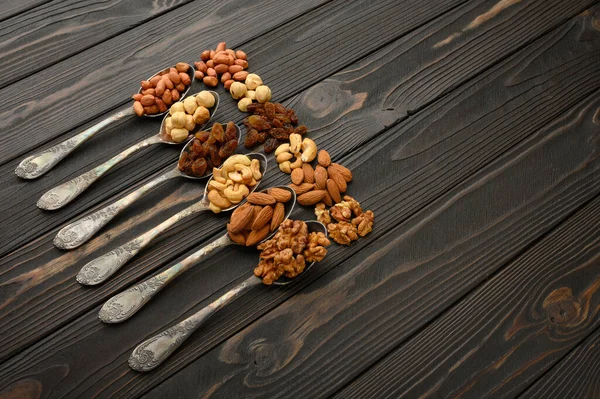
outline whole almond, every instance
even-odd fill
[[[252,230],[260,230],[263,226],[268,225],[270,226],[270,223],[274,212],[273,207],[269,206],[265,206],[256,217],[251,227]]]
[[[253,192],[247,197],[247,201],[252,204],[257,205],[272,205],[276,203],[276,199],[272,196],[266,193],[257,192]]]
[[[292,196],[291,192],[285,189],[275,187],[268,190],[268,194],[272,196],[276,199],[276,201],[280,203],[284,203],[288,202],[291,198]]]
[[[335,182],[339,189],[340,193],[344,193],[347,189],[347,184],[344,178],[339,169],[331,166],[327,168],[329,176],[334,182]]]
[[[252,219],[254,214],[254,209],[249,203],[245,203],[234,211],[231,216],[230,221],[228,225],[228,229],[230,233],[236,234],[241,232],[249,223]]]
[[[341,173],[343,177],[346,182],[351,182],[352,180],[352,172],[347,168],[341,165],[336,163],[333,163],[329,166],[333,166],[333,168],[337,170]]]
[[[325,205],[329,207],[333,206],[333,201],[329,193],[326,191],[325,195],[322,201]]]
[[[314,175],[314,170],[310,164],[308,163],[303,163],[302,168],[304,175],[304,182],[309,183],[313,183],[315,182]]]
[[[324,197],[327,191],[323,190],[314,190],[303,194],[297,197],[297,200],[301,205],[306,206],[314,205],[321,201]]]
[[[275,231],[284,220],[285,216],[285,207],[282,202],[278,202],[275,206],[273,214],[270,225],[270,232]]]
[[[291,184],[288,186],[291,188],[295,191],[296,195],[301,195],[312,190],[315,186],[314,184],[308,183],[303,183],[299,185]]]
[[[232,241],[239,245],[245,245],[245,243],[246,239],[242,233],[231,233],[229,230],[228,234]]]
[[[304,173],[302,168],[295,168],[291,173],[291,179],[293,183],[298,185],[302,183],[304,180]]]
[[[237,81],[245,81],[245,80],[249,73],[246,71],[240,71],[234,74],[233,75],[233,79]]]
[[[326,189],[326,183],[328,176],[327,170],[322,166],[321,165],[317,165],[315,169],[314,176],[315,181],[316,185],[317,188],[322,190]]]
[[[322,149],[318,153],[317,159],[319,164],[324,167],[326,168],[331,164],[331,160],[330,156],[327,151]]]
[[[259,230],[252,230],[246,239],[245,245],[248,246],[253,246],[257,244],[262,240],[267,237],[269,233],[270,225],[268,224],[264,226]]]
[[[326,186],[327,184],[327,190],[331,197],[334,202],[337,203],[341,202],[341,197],[339,189],[337,185],[334,181],[333,179],[327,179]]]

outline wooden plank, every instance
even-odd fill
[[[22,13],[0,23],[0,88],[8,85],[101,42],[189,2],[191,0],[177,0],[166,2],[128,1],[121,0],[101,1],[61,0],[44,4]],[[89,64],[90,70],[95,67]]]
[[[391,38],[399,36],[426,21],[431,12],[447,9],[456,4],[458,0],[448,0],[433,8],[412,7],[410,3],[400,3],[390,0],[373,3],[369,13],[362,14],[356,10],[362,6],[358,3],[351,7],[339,2],[330,3],[244,45],[244,49],[250,54],[253,70],[258,72],[269,84],[279,101],[283,100],[360,58],[374,46],[382,45]],[[91,167],[95,162],[108,159],[123,147],[156,133],[157,121],[130,121],[123,121],[93,141],[89,146],[77,151],[61,165],[37,181],[24,181],[15,177],[13,171],[19,159],[0,168],[0,196],[7,199],[0,202],[0,223],[11,228],[0,232],[0,256],[56,227],[103,199],[108,198],[175,161],[177,152],[175,148],[156,148],[143,151],[146,156],[138,155],[113,171],[66,208],[56,212],[43,212],[35,208],[35,202],[45,191]],[[237,110],[235,102],[221,89],[223,100],[219,112],[219,118],[223,121],[242,119],[242,114]],[[392,18],[395,14],[403,16],[383,34],[349,28],[352,24],[371,26],[379,19]],[[355,46],[343,45],[329,49],[330,45],[341,37],[353,42]],[[1,235],[16,228],[20,234],[11,234],[11,239],[6,239]],[[204,86],[197,84],[194,90],[201,90]],[[273,71],[272,65],[278,65],[277,72]],[[306,47],[308,42],[312,43],[310,51]],[[120,135],[123,140],[115,140]],[[321,64],[318,70],[313,67]]]
[[[207,221],[198,226],[196,219],[179,226],[133,260],[121,274],[100,289],[82,291],[72,279],[83,264],[122,244],[200,198],[203,188],[191,183],[174,190],[182,182],[174,182],[150,195],[137,205],[144,213],[132,218],[136,211],[131,210],[119,216],[103,234],[82,248],[66,253],[53,248],[51,242],[57,231],[48,229],[42,212],[36,212],[36,231],[51,231],[1,260],[0,287],[6,287],[4,298],[8,298],[0,308],[3,318],[2,328],[6,333],[6,344],[0,346],[0,358],[5,358],[17,352],[75,317],[84,313],[121,289],[205,241],[224,227],[223,217],[203,217]],[[339,10],[342,15],[332,14],[332,9],[324,7],[316,14],[301,18],[292,25],[280,29],[260,38],[269,44],[273,40],[279,40],[283,43],[297,37],[298,29],[305,31],[310,21],[315,22],[314,32],[321,32],[327,27],[331,41],[336,37],[336,30],[331,26],[332,20],[341,27],[353,22],[343,17],[355,18],[355,9],[346,7]],[[344,124],[344,119],[331,123],[340,117],[320,115],[311,126],[323,126],[325,130],[318,133],[323,137],[339,123]],[[13,196],[7,206],[11,206],[13,212],[22,206],[22,185],[16,191],[13,186],[5,191]],[[105,178],[120,189],[129,185],[137,174],[131,173],[123,177],[110,175]],[[335,157],[351,150],[357,142],[354,138],[349,142],[339,135],[339,143],[332,153]],[[269,81],[277,92],[279,84],[282,90],[292,91],[293,88],[285,86],[290,77],[280,76]],[[310,123],[309,116],[314,114],[310,105],[302,107],[292,102],[302,120]],[[360,138],[365,142],[385,128],[385,123],[380,124],[369,130]],[[150,159],[142,166],[156,172],[159,156],[167,157],[163,154]],[[62,308],[74,299],[80,305],[70,313],[64,313]],[[61,292],[61,297],[52,304],[47,303],[47,296],[56,291]],[[284,47],[295,52],[297,60],[304,54],[300,45]],[[265,183],[283,182],[286,177],[280,174],[267,179]],[[92,188],[90,195],[101,197],[104,186]],[[73,215],[73,206],[61,211],[63,217]],[[14,217],[14,228],[25,223],[22,217],[20,221]],[[31,318],[14,317],[22,314],[25,308]],[[256,46],[249,54],[259,53],[259,44],[248,44]],[[376,17],[372,14],[367,14],[365,23]],[[269,65],[268,59],[262,58],[260,64]],[[122,166],[127,171],[133,160]],[[158,149],[149,151],[150,154],[161,154]],[[387,12],[389,8],[379,7],[379,12]],[[347,131],[348,137],[354,137],[354,131]],[[177,233],[178,240],[168,240]],[[299,68],[302,73],[308,73],[305,69]],[[176,150],[172,148],[171,160]],[[31,274],[39,277],[31,280]],[[354,107],[352,100],[347,106]],[[405,15],[407,21],[415,22]],[[295,57],[291,53],[285,57]],[[43,179],[52,178],[52,174]],[[339,110],[343,116],[345,111]]]
[[[584,341],[573,350],[562,360],[553,367],[522,394],[518,398],[569,398],[573,399],[584,398],[595,398],[600,397],[600,330],[596,330]]]
[[[6,19],[14,16],[20,13],[22,13],[49,2],[50,0],[4,0],[0,5],[0,22]]]
[[[256,253],[225,251],[187,273],[186,278],[173,283],[138,316],[119,326],[103,326],[96,322],[97,307],[6,362],[0,369],[0,381],[36,381],[59,397],[67,391],[74,396],[113,395],[132,397],[144,392],[198,358],[257,318],[269,311],[354,254],[376,242],[386,233],[415,213],[537,131],[556,113],[575,104],[584,87],[599,87],[589,69],[596,53],[592,49],[600,44],[593,40],[578,42],[582,33],[595,34],[587,14],[559,28],[414,116],[341,160],[356,173],[350,191],[379,215],[376,230],[367,238],[348,248],[332,248],[330,259],[298,283],[279,290],[254,290],[238,303],[219,314],[199,333],[186,343],[185,348],[151,374],[139,375],[129,371],[125,362],[131,349],[142,340],[203,306],[247,275],[256,258]],[[574,146],[581,149],[580,156],[565,160],[564,175],[575,174],[574,180],[565,183],[567,190],[563,193],[561,175],[552,168],[559,166],[548,163],[547,180],[536,180],[539,185],[525,184],[526,190],[514,192],[526,200],[537,198],[532,187],[539,187],[543,205],[568,213],[579,205],[578,198],[589,198],[599,191],[580,162],[593,164],[593,149],[588,146]],[[90,309],[99,290],[51,287],[62,296],[57,302],[70,298],[62,307],[50,302],[36,308],[36,316],[53,314],[39,325],[35,320],[28,326],[22,324],[19,332],[10,338],[17,339],[27,332],[41,328],[61,316],[69,304],[77,303],[78,309]],[[397,157],[398,149],[423,135],[421,144],[431,149],[418,160]],[[534,229],[533,237],[539,236],[554,223],[555,217],[536,225],[529,219],[524,227]],[[59,364],[69,373],[59,382],[52,378],[51,372]],[[375,164],[386,179],[373,183],[372,177]],[[356,136],[354,127],[344,139],[342,131],[337,136],[342,143]],[[499,93],[484,107],[478,107],[490,92]],[[277,175],[268,178],[268,183],[283,182],[288,177]],[[67,279],[77,271],[65,266],[61,277]],[[536,64],[535,77],[523,65]],[[140,273],[138,262],[125,272]],[[504,184],[515,184],[515,175],[504,179]],[[532,214],[544,214],[544,208],[537,207]],[[439,126],[444,126],[443,137],[430,134],[440,132]],[[588,136],[583,136],[576,143],[588,143]],[[112,281],[99,289],[115,288]],[[110,346],[98,347],[97,342],[110,342]],[[483,264],[479,281],[487,275]],[[577,60],[578,68],[571,68],[571,59]],[[299,216],[309,217],[310,211],[304,210]],[[557,191],[545,190],[548,186],[558,186]],[[500,214],[494,224],[501,223],[504,215]],[[491,192],[485,191],[486,205]],[[392,161],[373,163],[372,159]],[[435,146],[442,139],[445,146]],[[578,83],[584,76],[586,85]],[[517,83],[507,87],[506,81]],[[591,176],[600,176],[595,169]],[[334,152],[342,149],[332,146]],[[171,240],[170,245],[180,244]]]
[[[254,397],[287,397],[298,391],[307,397],[326,397],[337,391],[444,311],[450,305],[485,280],[542,235],[552,229],[582,204],[600,193],[600,167],[597,127],[592,117],[600,110],[600,100],[597,93],[556,121],[401,225],[395,228],[278,307],[224,342],[149,393],[144,399],[161,398],[168,392],[174,397]],[[401,397],[400,392],[392,390],[395,383],[409,377],[436,378],[443,382],[450,378],[449,373],[428,373],[443,362],[435,355],[457,349],[472,336],[459,335],[464,340],[453,342],[459,330],[449,327],[435,330],[438,336],[410,352],[401,348],[397,353],[400,364],[382,361],[336,396],[342,398]],[[381,223],[396,223],[398,208],[391,205],[394,197],[392,192],[384,198],[370,199],[369,208],[375,208],[377,230]],[[216,321],[190,339],[195,340],[174,356],[187,359],[213,327],[219,327]],[[420,397],[427,389],[435,389],[437,380],[428,379],[423,383],[424,391],[410,392],[404,397]],[[462,323],[475,308],[461,308],[462,312],[447,320]],[[465,379],[472,374],[464,368],[450,375]],[[434,391],[431,397],[450,397],[447,391]],[[503,339],[491,340],[482,350],[493,351],[490,347]],[[480,323],[488,322],[492,316],[484,317],[478,313]],[[480,342],[483,334],[473,336],[474,345]],[[341,254],[334,248],[335,263]],[[465,350],[455,355],[458,359]]]

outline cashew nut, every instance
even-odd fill
[[[208,194],[208,198],[211,203],[218,207],[222,209],[225,209],[231,206],[231,201],[227,198],[222,197],[217,190],[211,190]]]
[[[290,174],[291,172],[290,163],[291,165],[290,161],[286,161],[279,164],[279,166],[280,170],[285,173]]]
[[[216,181],[214,179],[209,182],[209,191],[212,187],[213,188],[219,191],[222,191],[227,187],[225,183],[220,182]]]
[[[239,164],[236,164],[234,169],[240,173],[242,177],[243,183],[247,184],[251,181],[253,177],[253,173],[250,167]]]
[[[229,174],[228,175],[231,180],[236,183],[243,183],[243,178],[241,173],[236,171],[237,172],[229,172]]]
[[[276,160],[279,164],[280,163],[291,160],[293,157],[293,155],[289,152],[283,152],[276,156]]]
[[[223,164],[221,168],[228,173],[229,172],[233,170],[234,170],[235,163],[236,164],[240,163],[246,166],[250,166],[251,162],[250,158],[248,156],[241,154],[237,154],[230,156]]]
[[[214,180],[220,183],[226,183],[226,179],[222,176],[221,171],[221,170],[215,167],[213,167],[213,180]]]
[[[216,214],[220,213],[222,210],[222,209],[215,205],[211,202],[209,204],[209,209]]]
[[[288,143],[284,143],[277,147],[276,151],[275,149],[274,155],[277,156],[282,153],[289,152],[290,150],[290,144]]]
[[[298,154],[301,150],[302,142],[302,136],[299,134],[294,133],[289,135],[290,144],[289,151],[294,154]]]
[[[302,162],[310,162],[315,159],[315,158],[317,154],[317,148],[316,143],[312,140],[308,138],[305,138],[302,142],[302,156],[301,158]]]
[[[253,176],[253,178],[257,181],[261,179],[262,178],[262,174],[260,171],[260,161],[257,159],[253,159],[251,162],[250,168],[252,172]]]
[[[241,202],[249,193],[249,189],[244,184],[240,184],[237,188],[233,186],[228,187],[224,190],[224,194],[229,201],[234,204]]]
[[[253,187],[257,184],[257,180],[253,178],[252,179],[247,185],[249,187]]]
[[[302,168],[303,161],[299,154],[297,155],[296,156],[296,160],[292,163],[290,163],[290,169]]]

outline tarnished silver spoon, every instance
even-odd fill
[[[135,114],[132,106],[128,106],[125,110],[120,111],[92,126],[80,133],[39,153],[30,156],[26,158],[19,164],[15,170],[15,174],[19,177],[25,179],[34,179],[39,177],[54,167],[59,162],[82,144],[98,133],[107,126],[117,121]],[[186,91],[181,94],[182,100],[193,85],[195,71],[191,65],[188,70],[188,74],[192,80]],[[168,110],[164,112],[150,115],[144,115],[145,117],[152,118],[160,117],[166,114]],[[165,71],[162,70],[151,76],[148,80]],[[141,87],[137,93],[141,93]]]
[[[240,245],[231,240],[227,232],[224,235],[205,246],[183,260],[158,274],[140,283],[133,286],[109,299],[103,306],[99,313],[99,319],[106,323],[119,323],[128,319],[133,315],[156,294],[178,276],[205,258],[211,253],[217,249],[232,245]],[[289,191],[292,195],[291,200],[284,204],[286,212],[284,220],[288,218],[294,208],[296,200],[295,192],[291,188],[284,186],[277,187]],[[271,234],[261,241],[261,243],[273,237],[277,230],[276,228]]]
[[[160,185],[169,180],[180,176],[190,179],[208,179],[212,174],[212,170],[207,170],[204,176],[200,177],[192,176],[180,171],[176,164],[174,169],[150,181],[141,187],[115,202],[80,219],[62,228],[57,234],[53,242],[56,247],[63,249],[71,249],[79,247],[90,239],[104,226],[120,213],[150,191]],[[190,140],[181,151],[180,159],[188,150],[194,140]],[[240,126],[236,125],[238,143],[241,138],[241,131]]]
[[[239,296],[248,291],[252,288],[261,284],[262,280],[253,275],[242,283],[230,290],[213,302],[188,318],[147,340],[143,342],[135,348],[130,357],[128,362],[130,367],[134,370],[142,372],[150,371],[166,360],[191,334],[208,320],[212,315]],[[317,221],[307,221],[309,232],[323,232],[327,237],[327,229],[323,224]],[[274,282],[273,285],[285,285],[307,273],[314,264],[312,261],[305,269],[302,274],[293,279],[289,279]]]
[[[163,133],[165,121],[168,115],[165,115],[158,133],[148,138],[143,140],[123,151],[109,160],[77,177],[47,191],[37,202],[38,207],[45,210],[54,210],[59,209],[71,202],[96,181],[112,168],[139,150],[154,144],[162,144],[177,145],[185,143],[183,142],[177,143],[168,139]],[[219,102],[219,95],[215,92],[210,92],[215,98],[215,105],[209,110],[211,120],[217,109]],[[210,121],[210,120],[201,126],[197,126],[194,131],[202,130]],[[194,135],[190,134],[188,140]]]
[[[206,185],[203,198],[194,204],[172,216],[168,219],[157,226],[123,245],[95,259],[88,263],[81,269],[76,278],[79,283],[85,285],[96,285],[106,280],[142,249],[146,247],[153,239],[180,221],[194,214],[203,212],[209,209],[208,191],[208,185],[215,176],[212,176]],[[244,154],[253,159],[259,159],[260,163],[260,169],[263,180],[267,169],[267,159],[263,154],[255,153]],[[244,201],[223,210],[224,211],[229,211],[234,209]],[[260,181],[251,190],[252,193],[259,185]]]

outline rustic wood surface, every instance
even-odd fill
[[[127,398],[354,397],[598,397],[597,349],[600,303],[597,296],[600,189],[600,10],[596,0],[464,0],[352,2],[337,0],[233,2],[135,1],[89,2],[60,0],[0,3],[0,94],[3,98],[4,137],[0,147],[0,398],[119,397]],[[182,179],[166,183],[120,215],[87,244],[71,252],[53,248],[52,239],[64,224],[119,198],[174,166],[179,150],[165,145],[142,151],[116,168],[63,210],[45,213],[34,206],[42,193],[111,157],[118,151],[156,132],[157,121],[131,119],[116,123],[38,180],[22,181],[13,174],[22,157],[59,142],[127,106],[139,80],[178,60],[191,61],[221,40],[248,53],[251,70],[260,74],[273,90],[274,99],[293,107],[317,144],[355,172],[349,191],[377,215],[374,232],[349,247],[331,246],[327,259],[293,284],[279,288],[258,287],[217,314],[160,367],[147,375],[130,371],[126,359],[137,344],[208,304],[250,274],[258,252],[235,247],[219,252],[172,283],[131,320],[120,325],[103,325],[96,317],[102,303],[116,293],[180,259],[222,234],[227,216],[202,214],[175,226],[100,287],[82,287],[73,279],[83,264],[124,243],[201,198],[204,185]],[[240,122],[243,117],[227,93],[219,89],[222,101],[216,120]],[[290,182],[271,159],[265,186]],[[315,218],[309,207],[295,211],[294,218]]]

